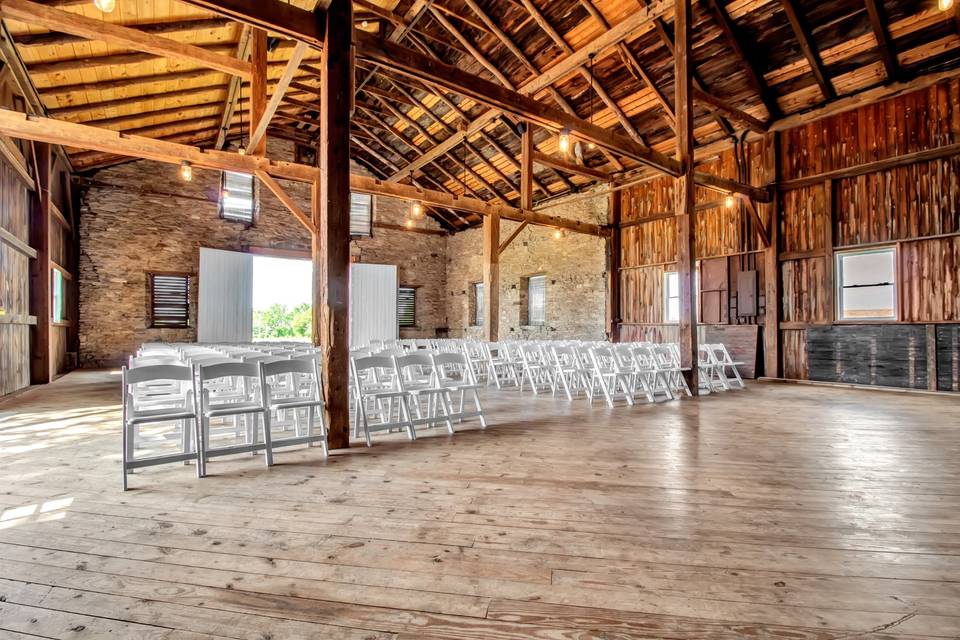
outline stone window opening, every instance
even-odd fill
[[[520,295],[520,326],[545,326],[546,294],[547,281],[546,274],[540,274],[533,274],[521,278]]]
[[[189,328],[190,300],[190,275],[183,273],[165,273],[153,272],[147,274],[149,293],[149,328]]]

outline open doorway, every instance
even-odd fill
[[[311,340],[312,264],[310,260],[254,255],[253,260],[253,339],[258,340]]]

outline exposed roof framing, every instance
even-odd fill
[[[674,174],[673,0],[354,0],[358,68],[356,110],[351,127],[351,150],[373,176],[443,192],[448,197],[480,199],[513,207],[521,200],[519,121],[531,122],[537,161],[531,184],[535,202],[652,165],[655,170]],[[319,73],[310,61],[319,59],[323,39],[312,11],[318,0],[185,0],[168,4],[120,0],[114,14],[103,15],[87,0],[0,0],[0,12],[11,35],[3,53],[20,59],[38,111],[60,119],[163,140],[220,147],[257,128],[250,111],[265,113],[259,131],[302,144],[312,144],[317,137]],[[692,90],[695,103],[693,131],[699,148],[710,149],[742,131],[776,130],[808,110],[837,106],[883,85],[960,66],[960,14],[910,0],[705,0],[694,4]],[[272,38],[262,80],[270,108],[251,100],[250,32],[253,27],[264,28]],[[452,231],[477,222],[479,217],[436,205],[429,212]],[[77,169],[117,162],[116,154],[68,149]],[[554,132],[566,126],[583,145],[566,157],[559,155]],[[760,199],[765,194],[733,182],[713,180],[708,188],[743,191]]]

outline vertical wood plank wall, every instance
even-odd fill
[[[783,376],[796,379],[809,378],[808,330],[834,326],[838,336],[855,333],[857,325],[835,321],[833,251],[868,246],[897,246],[898,255],[899,318],[895,325],[947,325],[960,322],[960,155],[916,162],[846,178],[829,173],[960,143],[960,81],[952,80],[906,95],[813,122],[781,133],[781,242],[779,266],[782,312],[780,323]],[[674,221],[670,215],[672,181],[658,178],[622,191],[621,311],[623,340],[673,339],[676,326],[663,323],[663,272],[674,269],[676,255]],[[762,294],[766,277],[759,244],[745,211],[715,206],[723,195],[699,189],[696,203],[705,210],[698,218],[697,253],[702,261],[700,319],[709,325],[762,325],[766,302]],[[760,143],[746,144],[739,173],[733,149],[699,166],[698,170],[761,184]],[[758,270],[760,297],[756,316],[740,317],[737,313],[737,273],[746,270]],[[918,347],[915,361],[905,366],[900,386],[936,387],[930,376],[911,373],[927,366],[926,350]],[[939,371],[939,389],[960,390],[958,376]],[[944,344],[934,344],[931,352],[946,360]],[[837,376],[842,379],[843,360],[837,354]],[[895,366],[882,361],[882,349],[876,366]]]
[[[37,180],[32,160],[33,144],[6,138],[0,141],[7,149],[0,161],[0,397],[31,385],[31,335],[41,321],[49,324],[49,378],[64,373],[75,367],[78,344],[77,330],[79,314],[76,277],[78,258],[69,171],[59,159],[54,163],[49,197],[52,203],[49,238],[51,267],[44,277],[52,279],[52,270],[56,268],[63,274],[66,283],[65,320],[55,323],[52,318],[38,318],[31,307],[30,286],[31,267],[37,258],[36,248],[30,245],[31,233],[31,215],[34,199],[47,196],[32,189],[28,184]],[[22,101],[16,94],[7,76],[0,79],[0,105],[19,110],[24,108]]]

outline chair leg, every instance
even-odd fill
[[[129,427],[124,416],[122,436],[122,487],[123,491],[128,490],[128,478],[127,474],[128,454],[127,446],[128,436],[128,429]]]
[[[203,444],[201,436],[200,418],[195,418],[193,421],[194,436],[196,453],[197,457],[195,462],[197,469],[197,477],[199,478],[203,477],[203,465],[202,460],[204,452]]]
[[[486,430],[487,425],[481,404],[479,392],[476,388],[472,390],[476,407],[478,413],[478,417],[482,428]]]
[[[403,414],[403,417],[406,422],[409,440],[416,440],[416,436],[415,427],[410,415],[409,405],[406,398],[403,398],[400,405],[400,409]],[[418,405],[418,418],[419,416],[419,403]]]
[[[273,458],[270,413],[268,409],[259,414],[261,423],[262,423],[264,432],[264,441],[265,463],[267,467],[273,466]],[[256,436],[257,414],[252,414],[252,420],[254,427],[254,443],[256,443]]]
[[[448,431],[451,435],[455,433],[453,425],[450,416],[450,412],[446,403],[442,397],[435,397],[434,402],[435,412],[437,408],[441,408],[444,416],[444,422],[446,423]],[[441,394],[430,394],[433,396],[437,396]]]
[[[200,419],[199,447],[202,452],[199,457],[200,471],[199,477],[205,477],[207,473],[206,462],[207,464],[207,447],[209,440],[209,418],[203,415]]]

